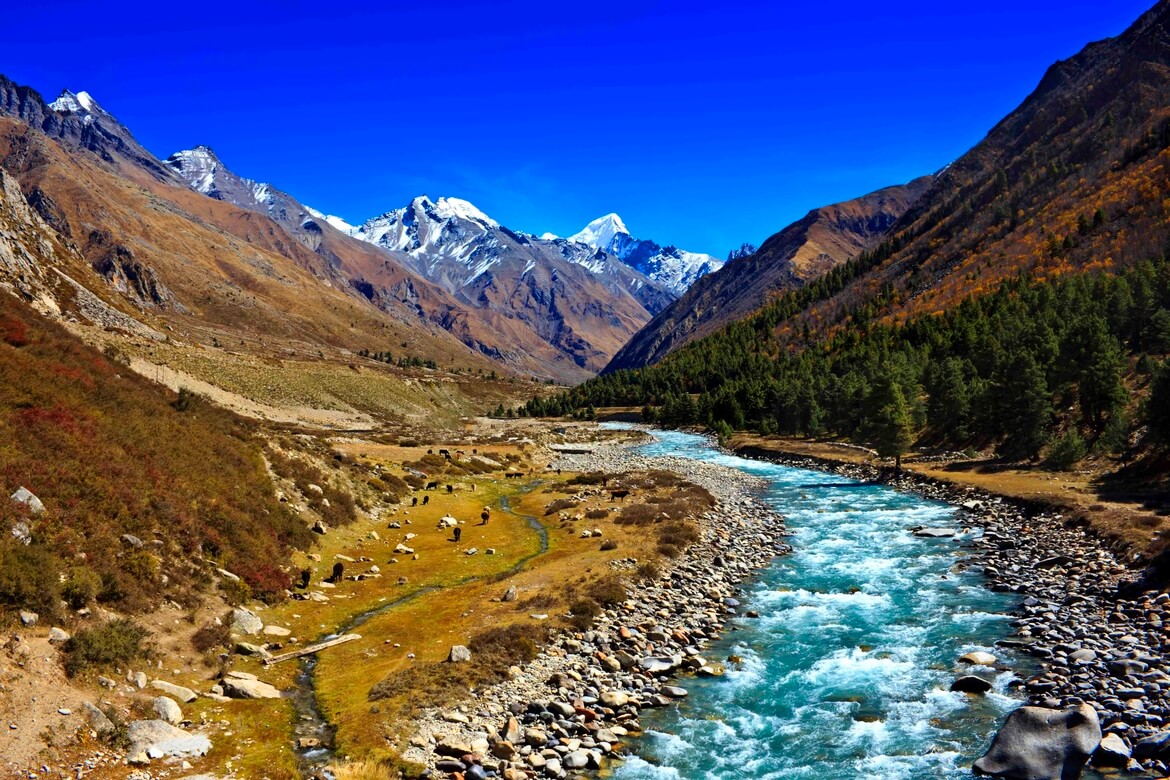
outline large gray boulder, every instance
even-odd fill
[[[236,632],[248,635],[254,635],[260,633],[264,626],[259,617],[251,611],[245,608],[239,607],[232,610],[231,627]]]
[[[205,755],[211,749],[211,741],[204,735],[187,732],[161,720],[143,720],[131,722],[128,727],[128,737],[131,743],[128,753],[129,762],[138,764],[147,763],[152,759],[168,757],[192,757]]]
[[[989,751],[974,763],[975,774],[1018,780],[1076,780],[1101,741],[1102,733],[1096,712],[1086,703],[1064,711],[1026,705],[1011,713],[995,736]]]
[[[15,502],[25,504],[29,509],[32,514],[42,514],[45,510],[45,506],[38,497],[26,488],[21,485],[15,492],[11,494],[10,499]]]

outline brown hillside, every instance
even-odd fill
[[[1170,190],[1170,3],[1160,2],[1121,36],[1092,44],[1075,56],[1052,66],[1034,92],[978,145],[938,176],[934,185],[894,228],[897,238],[891,258],[831,299],[815,305],[803,316],[785,326],[788,333],[798,332],[806,323],[815,328],[844,324],[854,310],[868,302],[878,306],[877,313],[900,319],[912,314],[942,311],[964,297],[993,288],[1000,279],[1026,272],[1041,278],[1073,269],[1117,268],[1163,253],[1170,236],[1166,205]]]
[[[732,261],[715,273],[700,278],[684,295],[648,323],[615,357],[606,370],[636,367],[656,363],[669,353],[754,312],[775,295],[797,288],[877,244],[930,185],[931,177],[923,177],[905,185],[885,188],[857,199],[814,209],[799,221],[770,237],[754,254]]]

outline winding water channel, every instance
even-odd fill
[[[681,456],[732,467],[765,479],[764,499],[786,517],[794,553],[778,559],[744,587],[743,608],[759,610],[760,619],[738,621],[739,629],[708,649],[707,657],[739,656],[744,660],[723,678],[686,680],[691,695],[681,706],[648,714],[638,754],[615,772],[620,780],[659,778],[811,778],[815,780],[970,778],[970,764],[982,753],[1003,716],[1021,703],[1007,686],[1013,671],[1025,677],[1028,662],[992,644],[1010,633],[1007,613],[1016,598],[984,589],[978,574],[961,571],[961,541],[916,537],[909,530],[916,526],[958,526],[956,508],[878,485],[851,482],[834,475],[740,458],[721,452],[702,436],[655,430],[656,441],[642,448],[643,454]],[[974,668],[996,684],[992,692],[982,697],[948,691],[959,672],[958,657],[974,649],[994,652],[1004,669]]]

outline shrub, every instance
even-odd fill
[[[667,544],[683,550],[700,539],[700,533],[697,527],[691,523],[675,521],[662,524],[657,531],[660,544]]]
[[[556,499],[547,506],[545,513],[546,516],[562,511],[575,508],[578,506],[578,502],[570,499]]]
[[[384,484],[387,491],[401,495],[410,491],[410,487],[407,482],[393,474],[383,473],[379,478]]]
[[[625,601],[627,597],[626,585],[618,575],[610,575],[590,584],[587,589],[588,595],[602,605],[611,606],[619,604]]]
[[[22,347],[28,345],[28,327],[24,322],[14,317],[6,316],[0,316],[0,340],[14,347]]]
[[[117,618],[92,629],[84,629],[77,632],[63,644],[64,664],[67,674],[72,677],[90,668],[129,664],[145,655],[144,640],[150,635],[146,629],[130,619]]]
[[[614,540],[604,540],[600,547],[600,551],[611,551],[617,549],[618,543]]]
[[[80,609],[86,606],[96,599],[102,588],[102,581],[100,576],[89,567],[82,566],[72,570],[61,586],[61,597],[74,609]]]
[[[49,551],[39,544],[24,545],[5,532],[6,539],[0,542],[0,605],[13,609],[27,609],[47,616],[56,613],[59,598],[58,562]]]
[[[636,572],[639,579],[644,582],[652,582],[657,580],[661,575],[661,568],[655,563],[650,560],[639,565]]]
[[[505,670],[510,666],[530,662],[537,657],[540,645],[548,639],[548,629],[542,626],[523,623],[492,627],[471,637],[468,646],[474,657],[479,655],[479,664],[500,667]]]
[[[1087,450],[1085,442],[1076,430],[1070,430],[1050,444],[1049,451],[1044,463],[1045,467],[1051,470],[1063,471],[1069,469],[1086,456]]]
[[[678,557],[682,554],[683,550],[673,544],[660,542],[656,548],[658,553],[668,558],[674,559]]]
[[[609,516],[609,511],[606,509],[594,509],[586,511],[585,516],[588,519],[595,520],[604,519]]]
[[[210,623],[203,626],[194,633],[191,641],[194,648],[198,651],[204,653],[216,648],[229,646],[231,639],[230,621],[224,620],[220,624]]]
[[[570,614],[569,623],[575,628],[581,631],[586,631],[592,627],[596,618],[602,611],[602,607],[595,601],[589,598],[583,598],[575,601],[570,605]]]
[[[622,508],[614,522],[619,525],[647,525],[653,523],[658,516],[660,511],[658,507],[647,504],[632,504]]]

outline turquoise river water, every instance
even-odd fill
[[[721,678],[684,680],[691,695],[678,707],[645,714],[647,733],[635,748],[638,755],[615,770],[617,780],[761,778],[821,780],[971,778],[970,764],[984,751],[1004,715],[1021,704],[1007,686],[1012,674],[979,667],[974,671],[995,680],[993,692],[979,697],[948,691],[961,669],[957,658],[972,650],[988,650],[1023,675],[1028,662],[992,645],[1010,632],[1007,614],[1019,597],[994,593],[982,587],[978,574],[957,571],[962,552],[958,541],[915,537],[909,530],[916,526],[957,526],[954,507],[882,486],[852,482],[835,475],[740,458],[718,451],[703,436],[655,430],[656,441],[641,448],[645,454],[683,456],[731,467],[765,479],[764,499],[786,517],[794,553],[779,558],[744,585],[741,609],[759,610],[759,620],[743,619],[704,655],[718,661],[735,654],[744,660]]]

